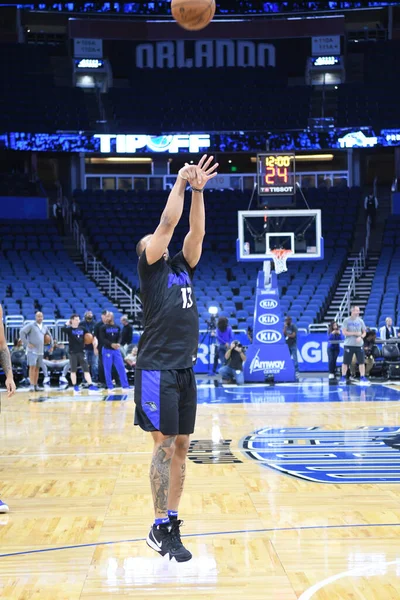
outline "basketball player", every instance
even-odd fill
[[[5,384],[8,398],[15,394],[16,388],[13,376],[11,360],[10,354],[6,340],[3,322],[3,312],[0,304],[0,365],[6,377]],[[0,499],[0,513],[8,513],[9,509],[8,505]]]
[[[185,461],[189,446],[189,436],[194,430],[197,400],[196,386],[193,368],[197,353],[199,326],[197,308],[192,286],[194,270],[201,256],[203,239],[205,234],[205,214],[203,189],[209,179],[215,176],[218,164],[210,167],[213,157],[204,155],[196,166],[186,164],[180,171],[169,196],[159,224],[153,235],[147,235],[137,243],[138,267],[144,319],[144,331],[140,339],[135,376],[135,424],[152,434],[154,445],[150,473],[150,478],[155,514],[155,521],[148,535],[147,544],[163,556],[167,554],[178,562],[190,560],[192,555],[182,544],[180,536],[180,526],[183,522],[178,520],[178,508],[184,485],[186,468]],[[168,252],[168,245],[183,213],[185,189],[188,183],[191,187],[192,197],[189,220],[190,229],[184,240],[183,249],[171,259]]]

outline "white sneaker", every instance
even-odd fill
[[[0,500],[0,513],[7,513],[9,512],[9,508],[7,504]]]
[[[335,379],[335,375],[331,373],[329,373],[329,378],[330,380]]]
[[[47,377],[43,379],[43,385],[50,385],[50,377]]]
[[[62,376],[60,376],[59,381],[59,383],[66,384],[68,384],[68,381],[66,377]]]

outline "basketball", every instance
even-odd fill
[[[174,18],[180,26],[187,30],[200,30],[206,27],[210,22],[214,16],[216,7],[215,0],[172,0],[171,5],[171,11]]]
[[[48,345],[51,344],[51,336],[49,334],[45,334],[44,337],[44,345]]]
[[[85,333],[84,337],[84,341],[85,345],[88,345],[93,343],[93,335],[90,333]]]

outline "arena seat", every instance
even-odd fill
[[[53,76],[49,50],[46,45],[40,46],[24,44],[10,44],[2,43],[0,47],[0,55],[7,58],[0,61],[0,131],[34,132],[54,132],[58,130],[90,130],[89,119],[85,103],[84,93],[82,89],[70,87],[56,87]]]
[[[237,211],[247,209],[250,194],[229,190],[207,192],[214,212],[207,214],[207,240],[201,261],[196,269],[195,282],[202,323],[209,319],[208,306],[217,305],[228,317],[238,320],[241,327],[251,323],[254,309],[253,299],[257,274],[262,264],[248,263],[236,263],[235,242],[237,235]],[[289,271],[279,276],[279,286],[283,310],[286,314],[290,312],[295,320],[310,323],[318,321],[322,318],[337,281],[338,274],[345,261],[351,240],[352,229],[343,227],[349,219],[354,221],[361,197],[361,189],[340,186],[329,189],[311,188],[305,192],[311,208],[321,208],[323,212],[323,233],[326,244],[324,261],[289,262]],[[128,230],[135,241],[156,227],[166,201],[166,193],[157,191],[141,192],[93,192],[88,190],[75,192],[74,197],[79,205],[83,229],[99,258],[105,262],[106,266],[122,277],[136,290],[139,285],[136,268],[136,258],[132,251],[127,249],[121,237],[121,231]],[[188,227],[188,202],[171,245],[171,253],[180,249],[177,240],[183,240]],[[230,246],[220,247],[221,228]],[[140,207],[139,218],[136,209],[131,211],[131,206]],[[100,230],[106,215],[107,227]],[[337,230],[332,230],[331,223],[336,222]],[[116,251],[116,240],[121,243]]]
[[[309,113],[311,86],[288,87],[285,79],[273,67],[241,68],[198,68],[194,69],[176,68],[164,69],[160,68],[152,69],[131,68],[128,63],[125,68],[129,73],[131,88],[111,88],[108,93],[101,96],[109,120],[114,121],[117,130],[124,131],[132,130],[141,133],[158,135],[162,131],[203,131],[262,130],[269,127],[287,129],[306,128]],[[159,109],[159,97],[154,92],[155,85],[160,89],[170,90],[163,98],[163,109],[161,115]],[[219,93],[213,97],[213,111],[209,110],[210,91],[219,89]],[[121,63],[121,53],[114,62],[110,55],[112,64]],[[140,88],[140,96],[135,92]],[[181,93],[184,86],[185,94]],[[296,96],[296,102],[291,101]]]
[[[53,224],[47,223],[43,232],[43,222],[27,221],[0,221],[0,260],[2,267],[2,273],[6,275],[7,284],[0,285],[0,302],[3,306],[5,315],[22,315],[26,319],[33,319],[37,309],[43,310],[46,319],[68,319],[74,311],[83,317],[83,313],[90,308],[98,318],[103,309],[112,310],[118,319],[121,315],[118,310],[99,290],[72,261],[63,248]],[[37,235],[30,233],[38,250],[32,251],[20,248],[19,239],[29,231],[35,231],[36,226]],[[4,244],[5,237],[8,243]],[[10,234],[10,230],[16,233]]]
[[[386,317],[391,317],[395,325],[399,323],[400,310],[400,217],[395,215],[391,215],[386,222],[383,240],[383,247],[376,270],[372,285],[371,292],[365,309],[364,320],[367,326],[374,327],[380,327],[384,325]]]

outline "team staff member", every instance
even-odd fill
[[[66,326],[62,327],[62,332],[67,335],[69,343],[69,354],[71,377],[71,382],[76,392],[79,392],[79,387],[77,384],[77,369],[80,365],[84,373],[84,378],[89,386],[89,390],[97,390],[97,387],[92,384],[91,376],[89,371],[89,367],[84,355],[84,336],[86,332],[84,328],[79,326],[80,320],[79,315],[73,314]]]
[[[114,316],[112,312],[108,312],[106,316],[106,322],[100,327],[99,331],[102,348],[102,358],[106,383],[109,390],[113,389],[112,376],[112,367],[115,366],[123,388],[125,389],[129,389],[129,384],[127,378],[120,347],[121,329],[114,321]]]
[[[95,382],[98,378],[98,357],[95,353],[93,344],[85,344],[85,356],[90,368],[91,375]],[[96,324],[92,311],[89,310],[85,312],[84,319],[80,322],[79,326],[84,328],[86,332],[92,334],[94,337],[94,332]]]
[[[190,561],[192,554],[182,545],[178,515],[178,508],[184,485],[189,436],[194,430],[197,400],[197,393],[193,367],[197,354],[199,325],[198,312],[192,285],[194,269],[200,259],[205,231],[205,213],[203,189],[209,179],[215,176],[216,164],[210,168],[212,159],[204,155],[197,166],[187,165],[180,170],[154,234],[145,236],[137,243],[138,267],[144,319],[144,330],[140,340],[135,375],[135,423],[146,431],[151,432],[154,444],[150,475],[150,480],[153,497],[155,520],[148,535],[147,544],[163,556],[167,554],[178,562]],[[189,219],[190,229],[185,238],[182,250],[170,260],[168,246],[183,213],[185,190],[188,182],[192,189],[192,199]]]
[[[49,335],[50,339],[50,346],[53,346],[53,339],[49,329],[43,322],[43,313],[39,311],[35,313],[35,322],[25,325],[20,331],[20,336],[24,344],[27,345],[27,360],[29,368],[30,391],[41,391],[44,389],[38,385],[39,369],[43,369],[44,347],[44,339],[45,335]]]
[[[94,328],[94,339],[93,341],[94,353],[98,358],[98,381],[100,385],[104,387],[106,384],[104,373],[103,361],[102,352],[102,341],[100,338],[100,330],[102,325],[106,323],[106,319],[108,312],[107,310],[103,310],[101,314],[101,321],[97,322]]]
[[[0,304],[0,365],[4,373],[6,378],[5,383],[8,398],[15,394],[16,388],[13,376],[11,360],[10,354],[5,336],[3,321],[3,312]],[[0,501],[0,513],[8,513],[9,509],[8,505],[1,500]]]

